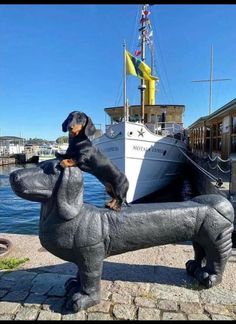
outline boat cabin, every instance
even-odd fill
[[[157,134],[165,132],[170,133],[183,130],[183,115],[185,107],[184,105],[145,105],[144,124],[153,132]],[[118,107],[112,107],[104,109],[107,114],[110,118],[110,124],[118,123],[124,119],[124,106]],[[128,116],[129,116],[128,120],[132,122],[136,122],[140,121],[140,105],[133,105],[129,107]]]
[[[192,152],[193,153],[198,156],[208,156],[213,157],[218,156],[225,160],[236,154],[236,98],[225,105],[209,115],[200,118],[191,125],[188,128],[189,145]]]

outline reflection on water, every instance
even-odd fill
[[[23,168],[35,167],[35,164],[28,164],[24,165],[9,165],[0,167],[0,232],[5,233],[28,234],[38,234],[39,217],[41,204],[40,203],[28,201],[17,196],[15,194],[12,190],[9,181],[9,174],[16,169]],[[190,199],[196,194],[191,183],[186,176],[182,181],[173,184],[166,189],[156,194],[151,195],[146,199],[139,202],[156,202],[181,201]],[[87,173],[84,173],[84,202],[92,204],[102,208],[109,198],[104,189],[103,185],[93,176]]]

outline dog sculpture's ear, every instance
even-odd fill
[[[64,219],[67,220],[71,219],[78,215],[82,206],[83,202],[83,178],[82,173],[78,167],[68,167],[63,170],[59,179],[59,187],[57,193],[57,203],[59,216]]]
[[[85,126],[85,135],[88,136],[92,136],[96,131],[96,129],[90,117],[87,117],[87,122]]]

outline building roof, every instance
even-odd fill
[[[10,140],[8,141],[14,140],[12,141],[17,140],[23,140],[23,138],[14,136],[0,136],[0,141],[1,141]]]
[[[215,111],[209,115],[201,117],[198,119],[187,128],[190,129],[201,122],[206,120],[210,120],[223,114],[224,114],[229,111],[235,108],[236,108],[236,98],[226,104]]]

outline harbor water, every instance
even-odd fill
[[[16,169],[34,167],[36,164],[27,164],[23,165],[12,165],[0,166],[0,233],[28,234],[37,235],[38,233],[40,207],[41,207],[40,203],[28,201],[17,196],[12,190],[9,181],[9,174]],[[186,173],[181,180],[175,183],[158,193],[153,194],[147,198],[140,200],[139,203],[159,202],[182,201],[190,199],[197,195],[197,193],[187,174]],[[98,207],[103,207],[106,201],[110,199],[106,193],[102,184],[93,176],[87,173],[83,173],[84,179],[84,202],[94,205]]]

